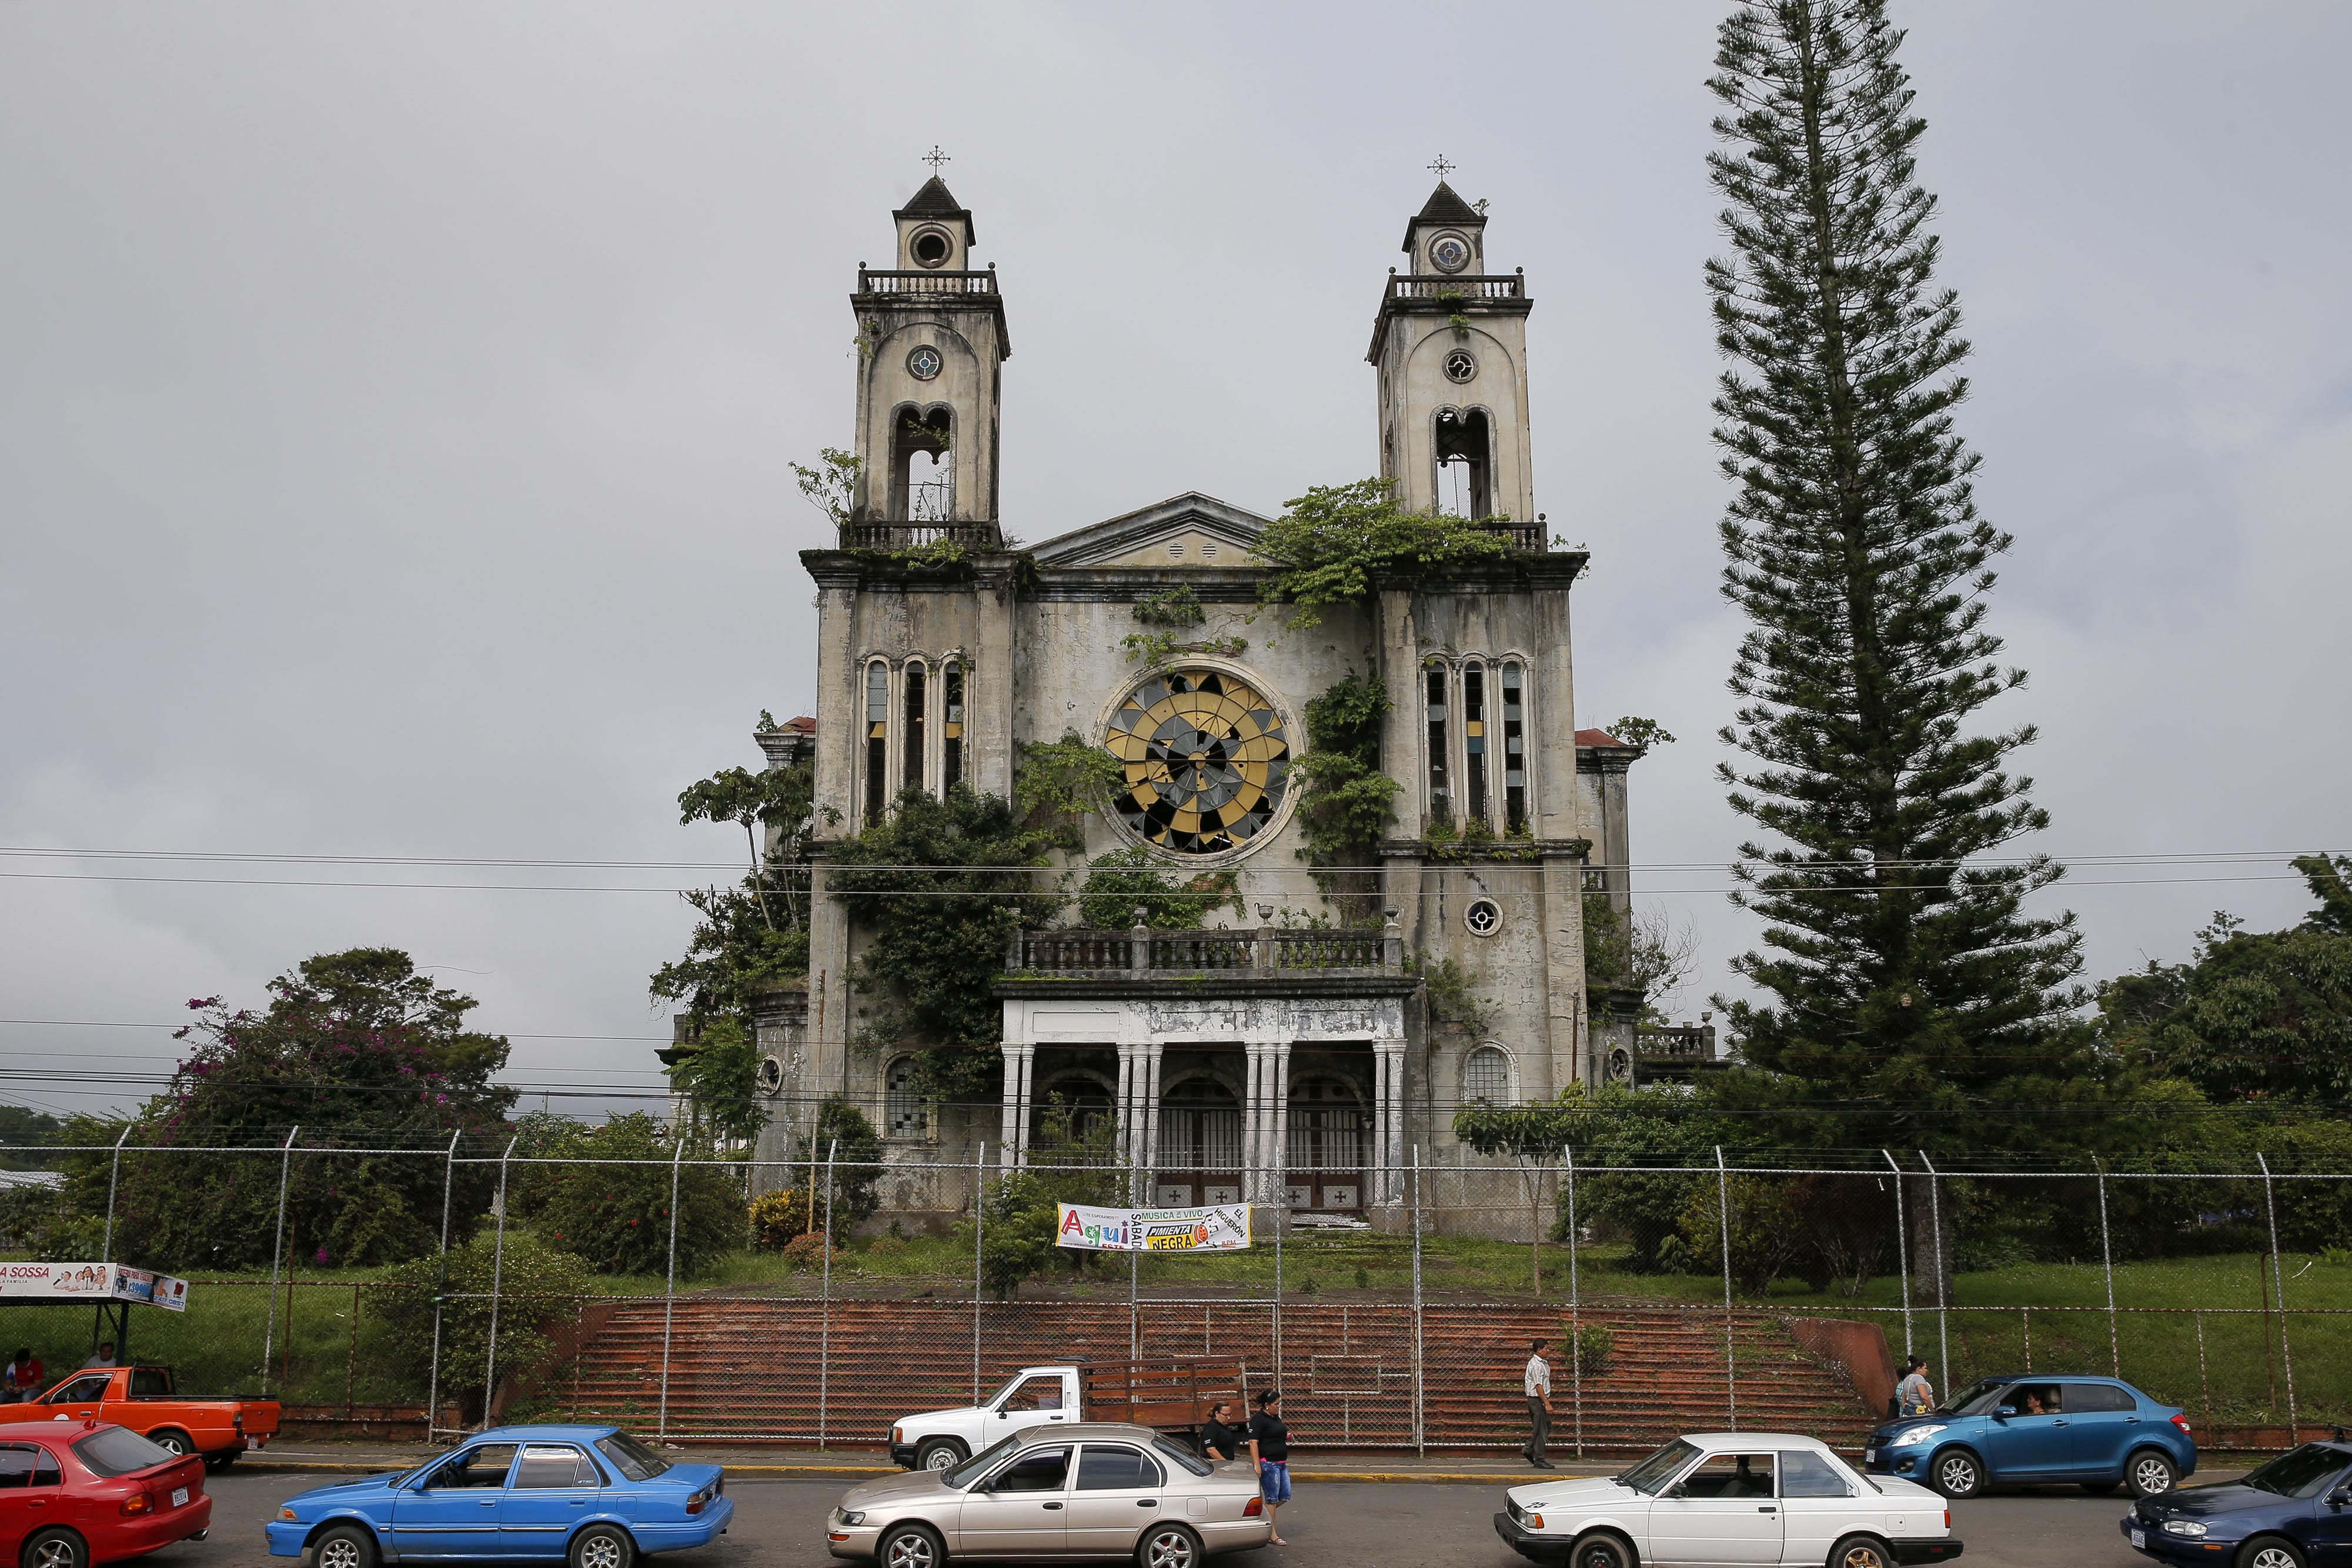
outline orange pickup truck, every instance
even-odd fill
[[[184,1395],[176,1393],[172,1369],[155,1364],[78,1371],[31,1403],[0,1405],[0,1427],[29,1422],[97,1420],[117,1424],[146,1437],[174,1454],[200,1454],[213,1469],[225,1469],[247,1449],[264,1448],[279,1428],[280,1405],[273,1399]]]

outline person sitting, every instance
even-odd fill
[[[2037,1390],[2026,1390],[2024,1396],[2024,1404],[2020,1413],[2029,1416],[2048,1415]]]

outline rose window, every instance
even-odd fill
[[[1123,782],[1113,802],[1122,821],[1140,840],[1181,854],[1213,854],[1243,847],[1269,826],[1282,802],[1290,748],[1282,715],[1267,698],[1234,675],[1213,670],[1187,668],[1157,674],[1137,685],[1111,718],[1104,746],[1123,766]]]

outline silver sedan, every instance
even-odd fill
[[[938,1568],[950,1558],[1046,1558],[1132,1559],[1142,1568],[1197,1568],[1206,1554],[1265,1546],[1272,1538],[1256,1477],[1247,1460],[1219,1462],[1201,1458],[1188,1446],[1147,1427],[1115,1423],[1027,1427],[950,1469],[871,1480],[850,1490],[826,1521],[828,1548],[835,1557],[879,1561],[882,1568]]]

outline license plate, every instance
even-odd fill
[[[171,1506],[175,1508],[186,1505],[189,1500],[189,1492],[187,1488],[182,1487],[173,1490],[171,1495]]]
[[[1876,1463],[1878,1458],[1878,1451],[1874,1449],[1865,1449],[1864,1456],[1865,1463]]]
[[[2146,1549],[2147,1538],[2143,1531],[2135,1529],[2129,1531],[2129,1538],[2131,1545],[2136,1549]]]

